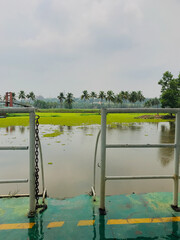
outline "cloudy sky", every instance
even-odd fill
[[[155,97],[160,95],[160,86],[158,86],[158,81],[166,70],[171,71],[175,77],[179,74],[180,68],[180,33],[179,29],[180,19],[180,0],[29,0],[0,0],[0,80],[1,84],[0,93],[2,96],[7,91],[12,91],[18,93],[21,89],[27,93],[33,90],[36,95],[42,95],[45,97],[55,97],[61,92],[71,92],[78,98],[84,90],[99,92],[101,90],[105,91],[112,90],[117,93],[123,90],[133,91],[141,90],[146,97]]]

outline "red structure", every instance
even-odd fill
[[[6,92],[5,99],[5,106],[7,107],[10,106],[8,107],[13,107],[13,101],[12,92]]]

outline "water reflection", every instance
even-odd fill
[[[10,127],[6,127],[6,133],[10,133],[15,131],[15,126],[8,126]]]
[[[25,131],[25,127],[23,126],[19,126],[19,130],[22,135]]]
[[[43,220],[43,213],[39,214],[37,214],[34,218],[30,218],[29,221],[29,223],[34,223],[35,221],[35,226],[34,224],[33,228],[29,228],[28,231],[28,236],[29,238],[27,239],[31,240],[35,240],[34,239],[38,240],[42,240],[44,239],[44,235]]]
[[[59,198],[76,196],[88,192],[92,183],[93,173],[93,162],[96,138],[101,126],[97,125],[74,127],[70,127],[59,125],[39,125],[40,136],[43,152],[45,175],[46,182],[49,196]],[[107,175],[111,176],[153,175],[157,174],[166,175],[173,173],[173,149],[159,148],[161,149],[107,149]],[[122,144],[127,143],[131,144],[153,143],[174,143],[174,123],[128,123],[107,126],[107,144]],[[0,161],[1,166],[0,173],[1,178],[28,178],[28,151],[4,151],[1,152]],[[107,182],[107,194],[123,194],[135,192],[137,193],[159,191],[171,191],[172,182],[157,180],[155,185],[153,180],[148,180],[145,185],[143,181],[118,181],[111,183]],[[5,146],[10,145],[15,146],[28,144],[29,140],[28,127],[18,126],[15,127],[1,128],[0,144]],[[8,189],[4,186],[0,185],[0,190],[2,194],[8,194],[9,191],[20,190],[20,193],[27,193],[27,185],[16,184],[18,185],[8,185]],[[44,137],[45,134],[52,133],[57,130],[63,133],[55,137]],[[100,169],[97,167],[97,184],[96,189],[99,194],[99,183]],[[100,143],[98,144],[97,163],[100,162]]]
[[[165,143],[167,144],[170,143],[174,143],[175,129],[175,123],[173,122],[169,122],[168,125],[166,124],[161,125],[160,136],[159,140],[161,144]],[[173,148],[160,148],[159,151],[159,158],[162,164],[162,166],[166,166],[173,160],[174,150]]]
[[[129,129],[133,131],[135,131],[140,130],[143,126],[143,125],[135,123],[115,123],[117,124],[113,124],[107,125],[107,128],[109,131],[115,129],[120,130],[120,131]]]

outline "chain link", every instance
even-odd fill
[[[35,192],[36,206],[38,206],[39,194],[39,168],[38,164],[39,160],[39,118],[41,118],[37,115],[36,114],[35,125]]]
[[[47,205],[46,205],[43,200],[43,204],[39,204],[39,165],[38,167],[39,161],[39,143],[40,145],[39,140],[39,120],[40,116],[36,115],[35,122],[35,195],[36,205],[36,209],[40,208],[42,209],[38,212],[42,213],[42,212],[47,209]]]

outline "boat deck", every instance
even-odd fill
[[[180,239],[180,213],[173,210],[170,206],[172,202],[172,193],[150,193],[146,194],[138,194],[111,196],[106,196],[106,207],[107,213],[105,216],[99,215],[99,200],[93,202],[92,197],[85,195],[81,195],[73,198],[62,200],[49,198],[45,200],[48,205],[48,209],[42,213],[31,219],[27,218],[29,202],[29,198],[16,198],[0,199],[0,239],[23,240],[27,239],[34,240],[53,239],[51,240],[62,239],[88,239],[86,240],[104,239]]]

